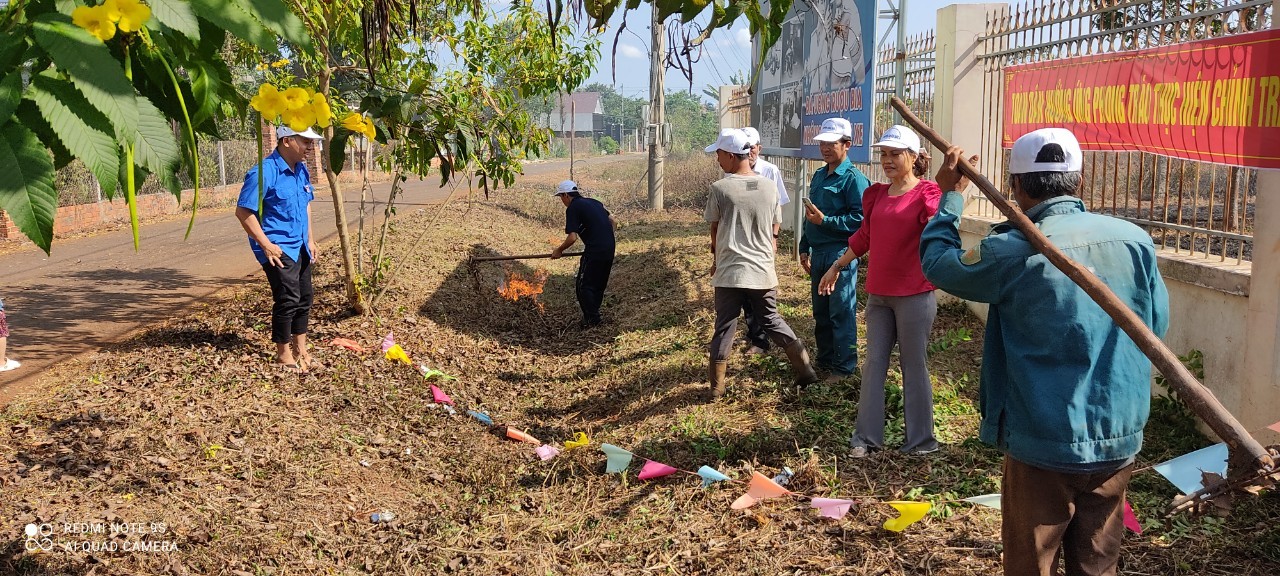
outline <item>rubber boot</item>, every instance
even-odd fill
[[[784,350],[791,364],[793,372],[795,376],[795,385],[802,388],[818,381],[818,377],[811,364],[809,356],[803,342],[797,339],[785,348]]]
[[[716,361],[712,360],[709,365],[709,376],[711,387],[711,394],[713,400],[719,399],[725,392],[726,384],[727,361]]]

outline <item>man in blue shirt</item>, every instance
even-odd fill
[[[304,159],[311,154],[314,144],[323,137],[309,129],[301,133],[279,126],[276,130],[278,140],[276,150],[247,172],[237,204],[236,215],[249,237],[249,245],[265,272],[271,288],[274,303],[272,311],[272,340],[277,346],[276,362],[284,366],[305,371],[311,365],[305,342],[312,297],[311,265],[316,253],[312,232],[310,203],[314,198],[314,190]],[[263,186],[261,198],[258,191],[260,178]]]
[[[990,235],[967,250],[961,247],[958,225],[965,201],[959,191],[967,186],[955,169],[964,152],[953,146],[935,180],[945,193],[936,216],[925,226],[920,247],[924,274],[935,286],[961,298],[990,304],[985,337],[980,394],[980,438],[1005,452],[1002,482],[1004,568],[1006,575],[1056,575],[1059,556],[1065,560],[1067,574],[1115,575],[1123,536],[1123,509],[1126,491],[1149,412],[1151,363],[1138,347],[1084,291],[1036,250],[1022,233],[1005,222],[994,227]],[[1168,324],[1168,297],[1150,235],[1130,222],[1087,212],[1076,194],[1081,184],[1082,153],[1076,138],[1064,128],[1046,128],[1026,134],[1014,143],[1008,164],[1014,201],[1052,244],[1100,278],[1156,335],[1163,336]]]
[[[846,158],[852,143],[851,123],[842,118],[829,118],[822,123],[820,133],[814,137],[826,165],[813,174],[805,207],[805,222],[799,246],[800,262],[805,271],[810,274],[817,352],[816,365],[829,371],[828,384],[845,378],[857,371],[856,280],[858,261],[854,260],[847,266],[839,270],[837,283],[829,296],[819,295],[818,286],[822,276],[848,249],[848,240],[860,227],[862,220],[862,194],[871,182]]]
[[[615,243],[614,230],[617,222],[606,208],[597,200],[582,196],[576,183],[568,179],[559,184],[555,193],[566,207],[566,237],[562,244],[553,251],[551,258],[557,259],[580,238],[585,245],[575,280],[576,296],[583,314],[580,328],[591,328],[599,325],[603,322],[600,310],[615,254]]]

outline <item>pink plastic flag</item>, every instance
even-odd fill
[[[852,500],[819,498],[812,498],[811,507],[818,509],[823,517],[839,520],[845,516],[854,502]]]
[[[560,452],[558,449],[550,445],[543,445],[538,447],[535,451],[541,460],[546,461],[556,457]]]
[[[335,346],[339,346],[358,353],[363,353],[366,351],[358,343],[352,340],[344,338],[334,338],[329,345]]]
[[[454,401],[445,393],[441,389],[434,385],[430,386],[434,402],[440,404],[454,405]]]
[[[1142,528],[1130,503],[1126,499],[1124,506],[1124,517],[1123,522],[1125,527],[1137,534],[1142,534]]]
[[[662,463],[650,460],[646,460],[646,462],[639,473],[638,478],[641,480],[647,480],[667,476],[678,472],[678,469]]]
[[[1277,422],[1273,424],[1268,426],[1267,427],[1267,428],[1276,432],[1280,433],[1280,422]]]
[[[885,503],[890,505],[900,513],[900,516],[886,521],[883,525],[885,529],[896,532],[901,532],[911,525],[923,518],[928,513],[931,508],[931,504],[927,502],[891,501]]]
[[[391,347],[395,345],[395,341],[393,336],[393,332],[389,332],[384,338],[381,344],[381,348],[382,352],[386,353]]]
[[[735,510],[742,510],[755,505],[760,501],[747,494],[741,496],[731,504],[731,508]]]

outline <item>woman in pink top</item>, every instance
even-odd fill
[[[919,253],[920,237],[925,225],[937,211],[942,192],[935,182],[920,179],[927,171],[927,158],[921,155],[920,138],[906,126],[895,125],[889,128],[874,146],[879,149],[880,163],[890,182],[874,184],[863,192],[863,224],[849,240],[849,249],[820,280],[819,292],[825,294],[833,288],[839,270],[864,254],[871,253],[866,279],[867,303],[865,309],[867,352],[864,363],[856,429],[851,441],[851,457],[860,458],[883,446],[885,422],[885,384],[891,352],[896,342],[900,349],[906,433],[901,451],[910,454],[923,454],[937,451],[939,445],[933,433],[932,388],[926,362],[926,349],[937,308],[933,286],[924,278]]]

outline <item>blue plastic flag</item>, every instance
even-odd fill
[[[632,460],[633,454],[626,450],[608,443],[603,443],[600,450],[607,455],[607,460],[606,473],[621,473],[625,471]]]
[[[467,414],[478,421],[487,426],[491,426],[494,424],[492,419],[487,415],[483,413],[472,410],[468,410]]]
[[[705,488],[716,482],[730,480],[730,478],[721,473],[717,470],[708,466],[704,465],[697,470],[697,474],[702,478],[702,487]]]
[[[1202,472],[1213,472],[1225,477],[1227,473],[1228,448],[1223,442],[1184,455],[1154,466],[1154,469],[1176,486],[1184,494],[1190,494],[1203,488],[1202,479]]]
[[[994,494],[986,494],[962,499],[961,501],[967,502],[1000,510],[1001,508],[1001,500],[1002,496],[999,492]]]

